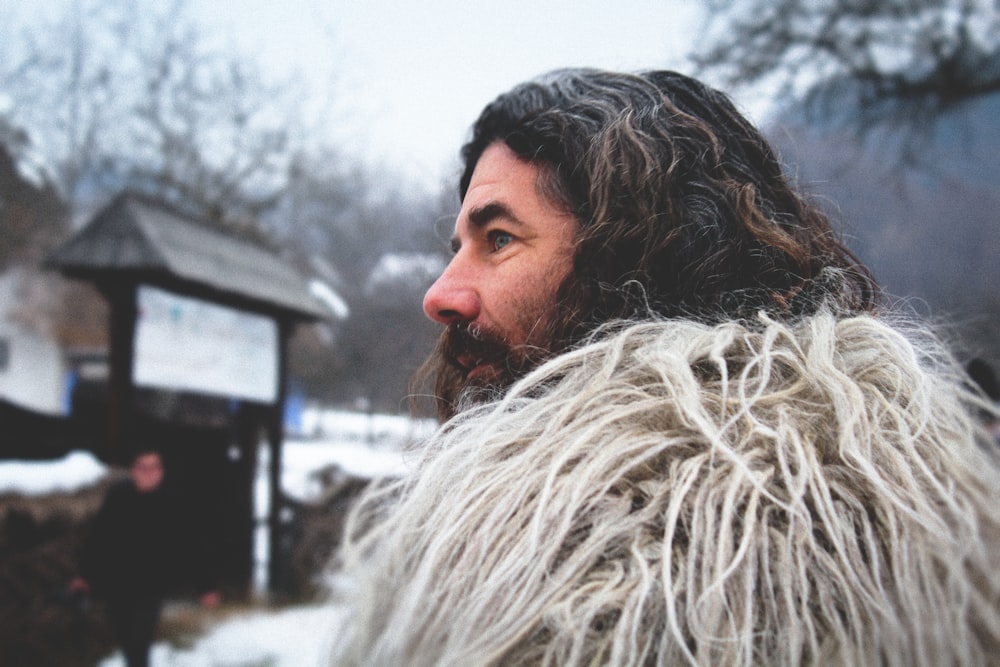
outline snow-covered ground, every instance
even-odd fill
[[[190,648],[176,648],[164,643],[156,643],[151,652],[151,667],[316,667],[328,664],[338,628],[342,622],[342,609],[332,604],[318,604],[284,609],[272,612],[258,611],[231,618],[215,626]],[[119,652],[99,663],[99,667],[125,667],[125,661]]]
[[[108,472],[107,467],[88,452],[76,451],[57,461],[0,461],[0,493],[19,493],[27,495],[41,495],[54,492],[71,491],[93,484]]]
[[[318,604],[289,608],[274,612],[258,611],[234,617],[215,626],[190,648],[175,648],[162,642],[154,645],[150,655],[152,667],[314,667],[329,664],[332,651],[332,642],[336,641],[337,629],[343,621],[343,610],[332,604]],[[118,652],[101,662],[97,667],[125,667],[125,659]]]
[[[312,474],[323,468],[335,464],[350,474],[371,478],[379,476],[404,474],[411,465],[403,449],[408,443],[417,442],[429,435],[433,425],[396,416],[374,415],[337,411],[323,411],[309,410],[302,418],[309,436],[287,437],[283,450],[282,488],[288,495],[306,501],[321,491]],[[61,491],[71,491],[94,483],[108,472],[108,468],[88,452],[76,451],[57,461],[0,461],[0,493],[13,492],[36,495]],[[262,517],[267,507],[268,447],[262,447],[258,472],[258,508]]]
[[[174,648],[164,644],[154,645],[152,667],[298,667],[326,664],[342,611],[332,604],[288,608],[272,612],[264,608],[228,618],[211,628],[190,648]],[[333,411],[308,411],[304,417],[310,437],[288,438],[283,449],[282,489],[289,495],[306,501],[321,491],[313,473],[334,463],[353,475],[368,477],[405,474],[412,465],[404,451],[405,445],[426,438],[433,426],[426,423],[416,423],[406,418]],[[89,453],[73,452],[61,460],[49,462],[0,461],[0,493],[11,492],[34,494],[73,490],[93,483],[107,473],[107,468]],[[255,494],[258,516],[265,516],[269,505],[267,475],[267,447],[262,447]],[[101,663],[99,667],[124,667],[124,659],[117,653]],[[258,547],[258,572],[267,571],[261,555],[267,550]],[[258,533],[256,542],[262,546],[267,544],[267,533]]]

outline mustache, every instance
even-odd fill
[[[510,358],[511,348],[504,336],[498,332],[483,327],[473,326],[466,324],[455,324],[448,327],[444,338],[442,350],[444,357],[449,363],[457,368],[464,368],[459,359],[468,358],[488,363],[504,363]]]

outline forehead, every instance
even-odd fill
[[[496,186],[503,186],[520,188],[525,187],[535,190],[540,169],[533,164],[521,158],[502,141],[496,141],[488,146],[483,152],[476,164],[466,194],[466,200],[477,190],[485,187]]]
[[[477,162],[456,223],[456,231],[460,231],[463,225],[480,226],[481,219],[496,217],[479,215],[486,209],[495,208],[512,215],[516,223],[534,222],[542,224],[548,220],[557,219],[561,222],[574,219],[541,193],[540,185],[542,172],[538,166],[519,157],[501,140],[487,147]]]
[[[134,467],[142,467],[157,466],[161,464],[161,458],[159,454],[154,452],[142,453],[134,459],[132,465]]]

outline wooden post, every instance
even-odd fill
[[[233,492],[236,498],[232,505],[235,539],[235,544],[230,567],[233,571],[232,582],[238,585],[238,594],[244,599],[249,599],[254,579],[256,514],[255,515],[255,482],[258,463],[258,450],[260,443],[260,424],[261,418],[259,410],[245,402],[241,402],[235,416],[236,423],[235,438],[240,458],[239,464],[236,468],[238,476],[233,485]]]
[[[136,296],[137,290],[135,283],[102,285],[102,290],[110,304],[108,402],[108,435],[103,458],[110,461],[125,462],[126,456],[125,445],[133,434],[133,381],[132,370],[134,355],[134,339],[137,314]]]
[[[283,417],[286,394],[288,340],[291,327],[285,319],[278,319],[278,380],[277,397],[270,410],[267,421],[267,429],[270,452],[269,484],[271,501],[268,522],[269,532],[268,588],[271,593],[279,593],[286,587],[283,579],[284,559],[286,555],[282,549],[283,531],[282,511],[285,505],[281,482],[282,470]]]

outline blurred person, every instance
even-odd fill
[[[128,667],[144,667],[149,664],[149,652],[155,637],[165,596],[177,585],[181,566],[186,556],[184,533],[176,499],[164,490],[165,469],[161,454],[157,450],[140,448],[133,457],[129,469],[129,477],[111,487],[92,522],[80,556],[79,575],[70,585],[73,590],[91,592],[104,602],[115,639],[122,650]],[[200,597],[202,604],[209,607],[217,605],[220,599],[218,591],[209,590]]]
[[[617,73],[586,69],[555,71],[504,93],[483,110],[465,147],[451,262],[425,296],[424,311],[445,329],[427,366],[443,425],[425,447],[417,473],[366,495],[351,516],[340,560],[351,588],[342,592],[350,613],[334,662],[355,665],[799,664],[888,665],[989,664],[1000,651],[1000,469],[974,414],[984,406],[942,340],[911,318],[882,307],[878,284],[836,236],[827,217],[791,185],[770,145],[723,94],[676,72]]]

